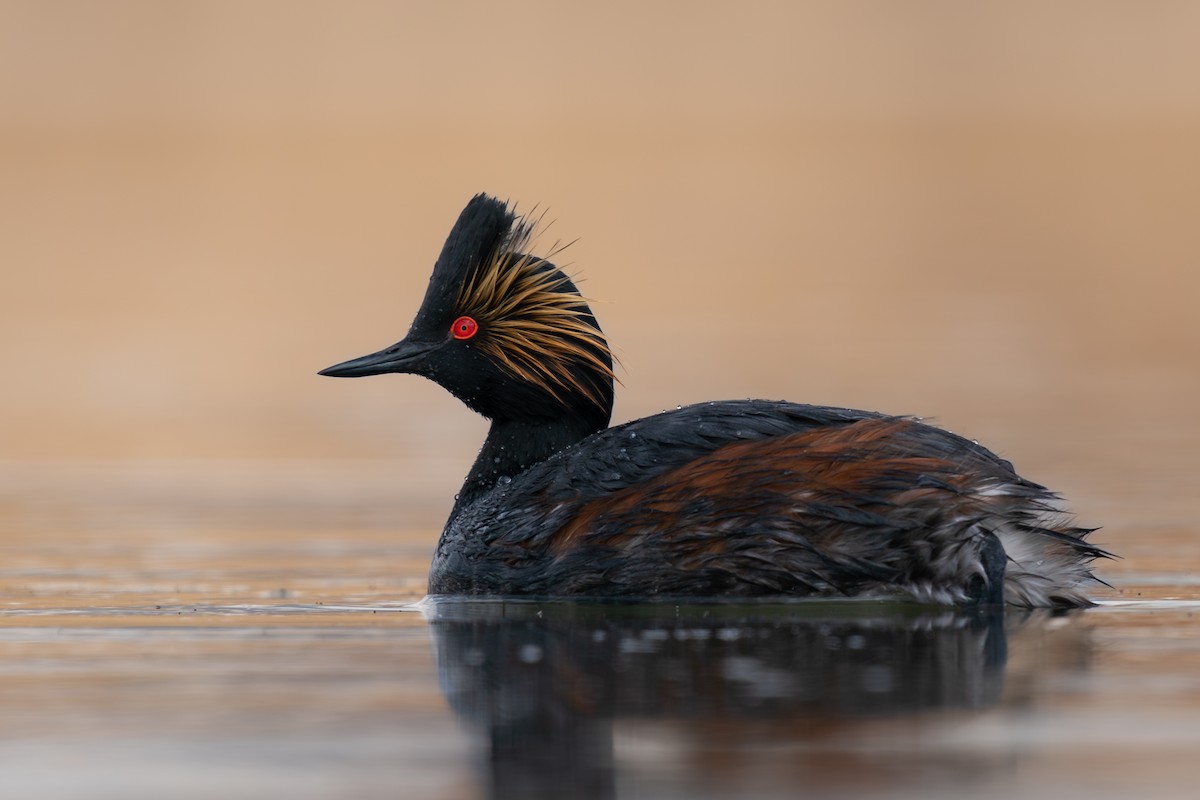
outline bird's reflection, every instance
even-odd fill
[[[612,726],[623,719],[684,721],[694,731],[750,720],[817,728],[834,722],[988,706],[1000,698],[1007,657],[1003,612],[961,611],[868,603],[627,605],[591,603],[428,600],[424,604],[436,640],[436,656],[442,689],[456,713],[487,739],[490,792],[497,797],[612,797],[617,781]]]

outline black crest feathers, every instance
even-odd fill
[[[451,232],[436,265],[420,316],[434,315],[442,321],[467,314],[479,324],[480,334],[471,341],[482,353],[514,377],[538,387],[557,399],[569,392],[586,397],[602,407],[611,402],[610,387],[615,379],[612,353],[591,311],[571,280],[548,260],[564,249],[556,244],[545,256],[532,255],[543,216],[518,216],[503,202],[480,193],[467,204]]]

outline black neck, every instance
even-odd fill
[[[501,478],[511,478],[560,451],[575,444],[599,429],[591,422],[577,417],[554,420],[540,419],[494,420],[482,448],[457,497],[451,519],[474,500],[495,486]]]

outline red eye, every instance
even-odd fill
[[[455,339],[464,340],[469,339],[475,335],[478,330],[478,324],[474,319],[468,316],[462,316],[455,320],[451,327],[451,333]]]

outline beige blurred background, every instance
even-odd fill
[[[82,462],[344,464],[428,458],[432,490],[448,502],[485,426],[434,385],[407,376],[350,382],[316,377],[317,369],[396,341],[406,330],[444,236],[465,200],[479,190],[550,209],[552,238],[579,239],[566,253],[625,364],[616,420],[708,398],[759,396],[922,414],[987,443],[1115,529],[1195,521],[1200,259],[1200,5],[1193,2],[821,3],[76,2],[0,0],[0,454],[10,475]]]

